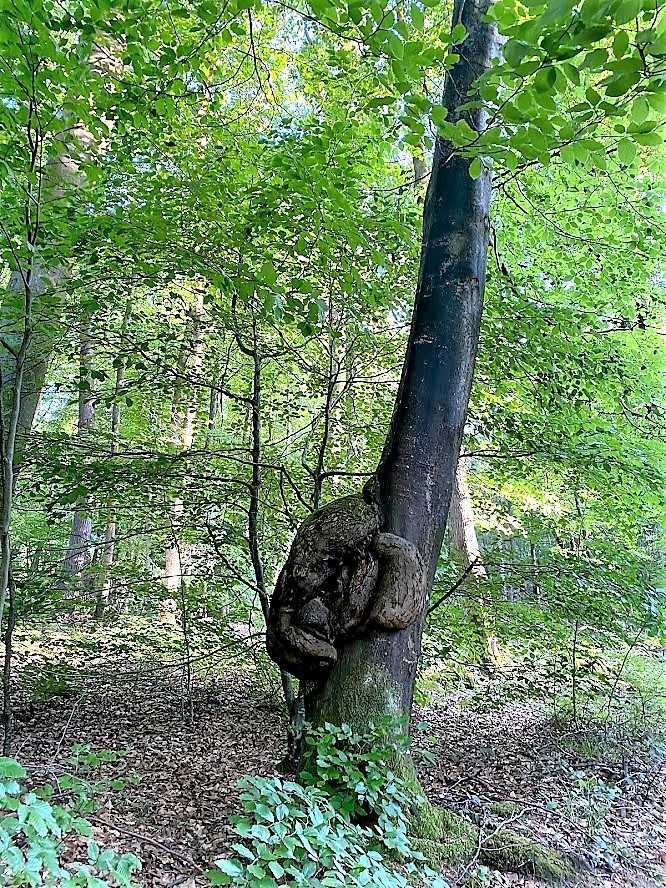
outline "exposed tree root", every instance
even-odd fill
[[[507,827],[499,827],[485,836],[480,827],[471,820],[455,813],[433,805],[426,800],[411,759],[407,756],[398,767],[402,777],[407,781],[416,800],[410,822],[410,839],[413,848],[421,852],[432,867],[469,864],[473,860],[500,871],[526,873],[551,882],[563,882],[574,876],[574,869],[570,861],[554,850]]]
[[[413,815],[410,829],[412,846],[423,854],[432,866],[465,864],[475,859],[480,863],[501,871],[526,873],[547,881],[564,882],[575,874],[571,863],[556,851],[511,829],[501,827],[491,832],[486,839],[478,826],[471,821],[457,814],[424,802],[419,804]]]

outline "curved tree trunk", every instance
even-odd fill
[[[391,427],[377,473],[383,530],[408,540],[416,547],[423,563],[426,589],[430,592],[447,519],[472,380],[481,317],[486,271],[491,183],[487,170],[474,180],[469,176],[469,160],[456,155],[452,147],[438,138],[425,204],[421,261],[409,341]],[[308,718],[365,727],[372,721],[392,714],[409,719],[420,650],[425,607],[415,620],[403,630],[388,632],[375,629],[343,646],[329,678],[307,687]],[[493,26],[482,19],[487,7],[485,0],[455,0],[454,24],[461,20],[468,30],[459,61],[448,77],[443,100],[451,122],[463,117],[479,132],[485,128],[485,113],[479,109],[458,112],[476,78],[488,67],[496,51],[497,40]],[[377,595],[381,595],[386,575],[379,580]]]

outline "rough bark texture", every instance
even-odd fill
[[[277,581],[267,621],[267,649],[273,659],[297,677],[308,680],[324,680],[337,661],[339,648],[346,642],[364,632],[369,625],[392,631],[405,628],[417,618],[424,605],[424,567],[415,548],[410,542],[393,534],[380,532],[381,513],[378,505],[367,490],[364,496],[352,495],[338,499],[317,510],[302,524],[292,545],[289,557]],[[383,583],[377,585],[381,573]]]
[[[446,523],[473,374],[485,284],[491,181],[486,170],[474,181],[469,174],[469,160],[455,154],[451,146],[438,139],[425,205],[421,262],[408,348],[390,431],[377,473],[383,531],[412,543],[424,565],[426,590],[430,590]],[[328,677],[308,685],[306,702],[309,717],[315,721],[327,720],[365,727],[373,720],[393,714],[409,718],[420,648],[424,611],[423,607],[411,624],[390,633],[370,624],[368,633],[343,645]],[[496,54],[497,41],[493,26],[482,19],[487,7],[485,0],[455,0],[454,23],[462,21],[468,32],[459,61],[448,76],[443,101],[452,122],[462,117],[479,133],[485,128],[485,114],[481,109],[457,110],[470,96],[470,87]],[[374,598],[380,600],[388,594],[389,573],[381,571]]]

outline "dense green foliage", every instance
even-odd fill
[[[83,815],[96,807],[92,794],[101,787],[83,778],[78,772],[109,758],[107,753],[95,754],[80,750],[75,763],[80,766],[75,774],[59,776],[57,795],[65,799],[54,802],[54,788],[50,783],[27,790],[18,782],[28,777],[25,770],[15,759],[0,756],[0,884],[4,886],[60,886],[64,888],[107,888],[111,886],[130,888],[134,883],[131,876],[140,868],[140,861],[132,854],[118,854],[113,849],[102,848],[94,841],[91,823]],[[70,859],[63,842],[70,834],[87,838],[85,862]]]
[[[242,781],[242,802],[247,816],[236,818],[234,829],[244,841],[233,846],[239,856],[233,860],[225,859],[216,862],[217,869],[210,873],[213,884],[238,884],[267,888],[306,885],[310,888],[343,888],[349,886],[387,888],[406,888],[410,884],[426,884],[436,888],[445,888],[446,883],[424,863],[423,855],[411,847],[408,831],[409,810],[418,802],[408,782],[394,770],[405,750],[405,743],[395,739],[397,729],[391,724],[373,728],[367,735],[355,734],[347,725],[340,728],[329,725],[308,734],[307,768],[299,783],[280,779],[251,777]]]

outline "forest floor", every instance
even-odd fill
[[[123,774],[131,779],[123,789],[106,792],[93,821],[97,841],[122,851],[132,851],[144,861],[140,881],[147,888],[179,885],[190,888],[206,885],[205,869],[235,841],[227,818],[238,810],[237,782],[244,774],[271,774],[285,753],[283,720],[278,695],[264,668],[230,663],[194,675],[191,702],[184,702],[181,670],[127,659],[114,672],[90,671],[87,679],[52,687],[40,702],[19,704],[13,752],[38,783],[72,771],[71,756],[76,743],[124,753],[120,762],[101,765],[99,775]],[[574,883],[587,888],[653,888],[666,884],[666,754],[654,731],[630,740],[611,738],[600,728],[559,726],[541,706],[517,703],[485,710],[469,706],[465,692],[458,691],[418,710],[415,746],[421,778],[431,801],[475,817],[490,834],[502,822],[570,855],[581,866]],[[446,874],[452,886],[462,884],[473,872],[477,886],[535,886],[541,884],[526,875],[490,873],[473,865]],[[19,652],[19,671],[30,660]]]

